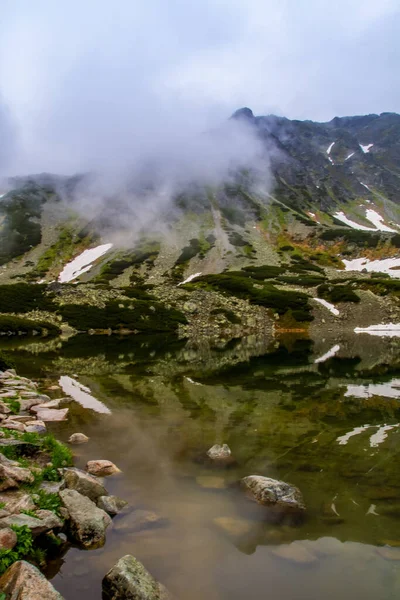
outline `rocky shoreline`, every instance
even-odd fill
[[[87,463],[85,471],[73,467],[73,456],[70,449],[47,434],[46,423],[50,421],[61,421],[67,419],[68,407],[61,408],[70,398],[53,399],[40,392],[36,383],[23,377],[19,377],[13,369],[0,373],[0,595],[2,599],[16,598],[30,600],[61,600],[61,596],[39,570],[46,565],[47,559],[64,553],[72,543],[83,549],[92,549],[102,547],[106,539],[106,530],[112,522],[112,518],[126,507],[127,503],[118,497],[109,495],[104,483],[104,478],[120,472],[112,462],[105,460],[92,460]],[[120,597],[114,589],[128,589],[137,573],[143,586],[153,585],[155,595],[161,587],[137,560],[130,556],[122,558],[105,577],[105,597],[110,599]],[[69,440],[70,444],[86,443],[88,439],[83,433],[74,433]],[[164,595],[145,596],[149,598],[168,597]]]
[[[61,596],[41,572],[46,567],[47,561],[64,554],[71,545],[86,550],[100,548],[106,543],[106,532],[114,516],[132,509],[134,517],[134,531],[164,525],[166,520],[155,513],[134,507],[130,509],[124,500],[109,494],[105,486],[105,478],[120,473],[119,467],[107,460],[89,460],[84,471],[73,466],[73,454],[69,447],[48,434],[46,422],[67,420],[70,398],[51,399],[31,380],[18,376],[14,370],[0,371],[0,600],[63,600]],[[289,521],[293,523],[301,521],[307,511],[301,493],[294,485],[258,475],[251,475],[242,479],[237,486],[244,498],[261,506],[266,518],[271,518],[277,524]],[[138,600],[169,600],[171,596],[164,586],[156,580],[134,556],[126,555],[119,559],[104,577],[102,586],[103,600],[130,598]],[[216,444],[199,459],[214,470],[226,469],[236,464],[229,446]],[[241,529],[240,520],[222,518],[215,520],[215,525],[230,535]],[[85,434],[78,432],[71,435],[68,441],[71,445],[88,443],[89,439]],[[57,391],[59,386],[49,386],[48,390]]]

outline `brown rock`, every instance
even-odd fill
[[[61,421],[66,420],[69,410],[68,408],[62,409],[41,408],[43,409],[37,411],[37,418],[45,422],[57,421]]]
[[[102,496],[107,496],[108,492],[107,491],[98,478],[94,477],[87,473],[76,468],[69,468],[64,470],[64,483],[62,487],[75,490],[95,502]]]
[[[24,432],[24,424],[17,421],[9,420],[4,421],[1,426],[4,428],[21,432]]]
[[[87,463],[86,468],[89,473],[94,476],[99,477],[108,476],[120,472],[116,465],[110,461],[106,460],[92,460]]]
[[[17,541],[17,536],[15,532],[10,528],[3,528],[5,529],[0,529],[0,550],[11,550],[16,545]]]
[[[24,561],[17,561],[6,571],[0,579],[0,590],[11,600],[63,600],[63,598],[39,570],[28,562]]]

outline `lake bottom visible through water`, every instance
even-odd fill
[[[400,341],[396,339],[374,339],[366,335],[341,339],[337,353],[321,361],[334,344],[301,339],[283,339],[252,348],[249,342],[200,353],[190,347],[145,341],[80,338],[57,347],[29,343],[3,344],[0,351],[14,361],[18,374],[36,379],[43,387],[61,386],[51,397],[70,396],[68,421],[48,424],[48,430],[65,443],[73,432],[86,433],[90,442],[73,447],[76,466],[83,468],[90,459],[111,459],[122,472],[105,479],[107,490],[129,502],[129,506],[112,520],[105,547],[87,552],[74,547],[48,564],[47,575],[66,600],[101,600],[101,581],[107,571],[126,553],[137,557],[177,600],[232,600],[278,598],[283,600],[352,599],[392,599],[400,594],[400,472],[398,467],[400,434]],[[307,509],[304,520],[274,520],[266,509],[246,499],[238,484],[241,478],[254,473],[289,482],[301,489]],[[215,468],[204,458],[211,445],[227,443],[236,462],[228,468]]]

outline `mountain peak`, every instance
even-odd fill
[[[247,121],[253,121],[254,119],[254,115],[251,109],[247,107],[243,107],[235,111],[231,117],[231,119]]]

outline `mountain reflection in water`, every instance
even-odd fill
[[[110,338],[79,336],[59,344],[2,342],[1,353],[12,360],[19,373],[50,384],[58,384],[71,398],[68,422],[49,424],[49,429],[63,441],[79,430],[90,437],[89,443],[75,448],[77,466],[83,467],[88,459],[105,458],[114,461],[123,473],[107,479],[108,491],[129,501],[130,509],[114,519],[104,548],[86,553],[74,547],[48,568],[54,585],[67,600],[100,600],[103,574],[124,554],[134,554],[179,600],[261,599],[273,594],[282,599],[390,599],[400,594],[400,473],[398,467],[400,407],[399,385],[400,339],[343,334],[340,339],[312,340],[289,337],[271,341],[250,337],[216,348],[160,338]],[[239,478],[254,473],[294,483],[303,493],[308,512],[304,522],[272,522],[264,508],[246,501],[237,485]],[[228,469],[213,469],[200,459],[214,443],[228,443],[237,464]],[[137,530],[134,509],[150,510],[162,517],[161,526]]]

